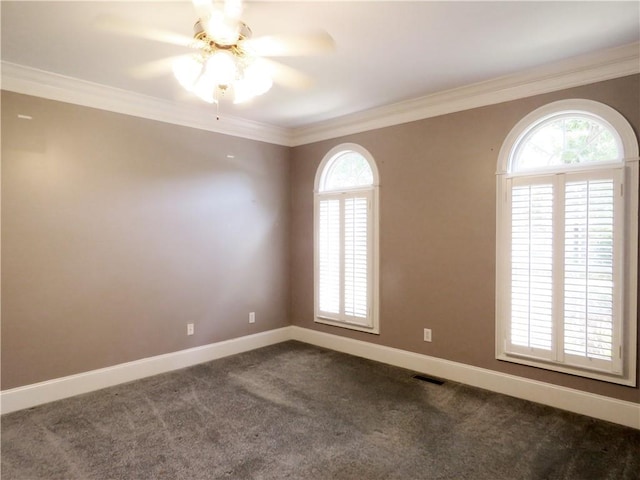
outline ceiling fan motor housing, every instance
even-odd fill
[[[204,27],[202,19],[198,19],[194,25],[193,29],[194,31],[194,39],[207,43],[210,47],[226,49],[238,46],[238,43],[251,37],[252,33],[251,29],[243,22],[238,22],[238,40],[233,44],[223,44],[219,43],[209,35]]]

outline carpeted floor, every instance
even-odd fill
[[[523,480],[527,479],[640,480],[640,431],[600,421],[454,383],[438,385],[414,379],[412,372],[295,342],[289,342],[3,416],[1,446],[2,480],[73,479],[344,479],[364,480],[387,479]]]

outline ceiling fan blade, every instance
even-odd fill
[[[201,19],[206,19],[210,16],[213,9],[214,9],[213,4],[213,0],[191,0],[197,15]]]
[[[148,79],[172,73],[173,64],[179,59],[191,56],[194,54],[188,54],[168,57],[142,64],[129,70],[130,74],[135,78],[140,79]]]
[[[242,0],[224,0],[224,6],[223,8],[225,16],[232,19],[239,20],[242,14],[243,10],[243,4]]]
[[[165,30],[142,26],[119,17],[108,15],[99,15],[93,23],[96,27],[106,31],[123,35],[138,37],[170,44],[193,48],[199,48],[204,45],[204,42],[200,42],[194,38]]]
[[[223,13],[225,17],[237,20],[240,19],[243,9],[242,0],[192,0],[194,7],[199,18],[203,20],[207,19],[216,11]]]
[[[240,16],[242,12],[242,0],[192,0],[200,23],[210,38],[220,45],[232,45],[236,43],[240,37],[241,27]]]
[[[293,68],[276,61],[265,58],[259,58],[255,61],[261,63],[268,69],[272,76],[274,82],[282,86],[300,90],[310,88],[313,84],[313,80],[307,75]]]
[[[335,51],[335,43],[332,37],[326,32],[318,32],[313,34],[291,35],[275,35],[263,36],[252,39],[247,39],[242,42],[243,47],[255,54],[259,56],[268,56],[272,57],[310,55],[328,53]]]

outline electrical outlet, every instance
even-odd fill
[[[424,328],[424,336],[423,338],[425,342],[431,342],[432,340],[432,333],[431,329]]]
[[[255,312],[250,312],[249,315],[249,323],[255,323]]]
[[[187,326],[187,335],[193,335],[194,333],[194,324],[192,323],[188,323]]]

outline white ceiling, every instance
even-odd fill
[[[323,28],[333,37],[337,47],[335,53],[311,57],[286,57],[279,60],[308,74],[314,79],[314,85],[304,91],[277,86],[248,105],[222,104],[223,110],[234,116],[275,126],[291,128],[304,126],[365,110],[507,75],[592,52],[637,42],[640,37],[640,3],[636,1],[620,2],[539,2],[329,1],[245,2],[244,21],[251,27],[254,35],[313,32]],[[131,73],[135,66],[185,52],[184,48],[132,36],[123,36],[95,28],[94,21],[100,14],[110,14],[146,27],[160,28],[189,36],[196,17],[190,1],[170,2],[161,1],[125,2],[88,1],[46,2],[2,0],[1,5],[2,61],[17,64],[176,102],[202,103],[184,93],[170,73],[153,78],[137,78]]]

